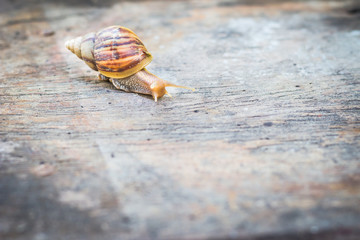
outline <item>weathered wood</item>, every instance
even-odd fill
[[[0,136],[0,239],[9,239],[225,239],[360,239],[360,124],[359,120],[360,78],[360,29],[359,6],[357,1],[237,1],[165,1],[105,2],[71,1],[46,3],[42,1],[18,4],[0,0]],[[140,37],[154,57],[148,69],[164,79],[196,88],[195,93],[180,89],[169,89],[174,98],[165,97],[156,103],[150,97],[118,91],[108,82],[97,80],[97,74],[64,47],[65,40],[117,23],[130,28]]]

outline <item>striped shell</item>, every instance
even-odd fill
[[[85,35],[81,37],[78,37],[74,39],[70,40],[65,43],[66,47],[78,57],[83,60],[84,60],[87,65],[91,68],[96,71],[98,71],[94,57],[93,52],[95,37],[96,34],[93,32]]]
[[[86,34],[85,36],[76,38],[67,42],[65,46],[81,59],[84,60],[87,65],[94,70],[98,71],[106,77],[115,78],[125,78],[136,73],[142,69],[152,61],[152,57],[136,34],[129,29],[121,26],[111,26],[99,31],[100,32]]]

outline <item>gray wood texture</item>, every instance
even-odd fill
[[[358,1],[289,1],[285,0],[255,1],[85,1],[0,1],[0,239],[24,240],[135,239],[360,239],[360,5]],[[168,89],[174,98],[164,97],[156,103],[149,97],[117,90],[109,82],[97,80],[97,74],[63,46],[65,41],[110,25],[121,25],[132,29],[143,41],[154,58],[148,69],[161,78],[198,89],[194,92],[181,89]]]

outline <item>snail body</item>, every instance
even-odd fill
[[[92,32],[85,35],[66,42],[65,44],[68,49],[81,59],[92,69],[99,72],[99,80],[109,80],[117,88],[129,92],[134,92],[143,94],[152,95],[155,101],[166,94],[171,95],[166,91],[165,87],[177,87],[195,90],[188,87],[175,85],[162,79],[147,71],[145,68],[152,60],[152,56],[148,51],[137,35],[129,29],[121,26],[110,26],[96,33]]]

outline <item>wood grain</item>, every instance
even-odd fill
[[[360,239],[360,86],[360,21],[357,1],[234,1],[104,1],[52,2],[34,1],[22,4],[0,0],[0,143],[0,239],[7,239],[209,239]],[[154,58],[148,69],[160,77],[175,83],[196,88],[196,92],[179,89],[169,89],[174,98],[164,97],[156,103],[149,97],[116,90],[109,82],[97,80],[97,74],[63,46],[67,40],[115,24],[126,26],[138,35]]]

